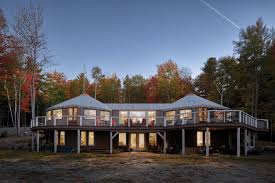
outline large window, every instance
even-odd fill
[[[149,133],[149,145],[154,146],[158,145],[157,144],[157,134],[155,133]]]
[[[180,110],[180,119],[188,120],[192,120],[192,110],[190,109],[186,109],[184,110]]]
[[[46,116],[47,120],[51,120],[51,111],[47,111],[46,114]]]
[[[202,122],[206,122],[207,120],[207,108],[199,108],[199,121]]]
[[[60,131],[59,141],[59,145],[62,146],[66,145],[65,144],[65,131]]]
[[[62,109],[56,109],[58,110],[53,110],[53,116],[57,119],[62,119]]]
[[[223,121],[224,119],[224,112],[220,111],[215,111],[214,114],[215,120],[218,121]]]
[[[201,131],[197,131],[197,146],[203,146],[203,132]]]
[[[120,111],[119,114],[119,124],[122,125],[127,125],[128,121],[128,112],[126,111]]]
[[[148,111],[147,113],[148,117],[147,115],[148,123],[149,125],[153,126],[155,124],[156,116],[156,111]]]
[[[69,115],[69,119],[70,121],[78,119],[77,118],[77,112],[78,108],[74,107],[75,108],[69,108],[68,111]]]
[[[100,120],[105,121],[109,121],[110,117],[110,112],[106,111],[100,111]]]
[[[175,116],[175,111],[169,111],[165,113],[166,120],[174,120]]]
[[[126,133],[119,133],[119,146],[126,146]]]
[[[132,124],[141,124],[146,122],[146,112],[144,111],[130,111],[130,119]]]
[[[96,115],[96,110],[86,109],[84,109],[84,119],[95,119]]]
[[[87,135],[86,131],[81,131],[81,146],[86,146],[87,144]]]
[[[88,144],[90,146],[94,146],[94,132],[93,131],[89,131],[89,135]]]

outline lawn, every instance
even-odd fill
[[[215,156],[207,157],[199,155],[190,155],[186,156],[176,155],[170,155],[147,153],[139,153],[135,152],[129,153],[117,153],[112,155],[104,154],[80,153],[82,154],[69,154],[39,153],[24,151],[0,150],[0,170],[1,182],[186,182],[256,182],[275,182],[275,154],[266,154],[254,156],[238,158],[234,156]]]

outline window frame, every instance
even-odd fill
[[[88,131],[88,146],[95,146],[95,135],[94,131]],[[92,137],[93,140],[91,144],[90,140],[90,136],[91,137],[90,134],[92,134],[93,139]]]
[[[72,121],[78,120],[77,119],[78,107],[69,107],[68,110],[68,117],[69,119],[67,120]],[[69,113],[71,113],[70,110],[72,111],[72,114]]]
[[[118,136],[119,134],[118,145],[121,146],[127,146],[127,134],[125,133],[119,133]],[[120,141],[121,143],[120,139],[123,138],[122,142],[124,143],[120,144]]]
[[[182,109],[178,112],[180,112],[180,119],[188,120],[192,120],[192,109]]]
[[[56,109],[54,110],[53,111],[53,115],[55,119],[62,119],[63,116],[62,111],[63,113],[62,109]],[[61,114],[60,116],[55,113],[57,112],[58,110],[60,115]],[[61,111],[61,112],[60,113],[60,111]]]
[[[83,113],[84,115],[84,119],[95,119],[96,118],[96,110],[94,109],[84,109]],[[87,111],[89,111],[95,114],[95,115],[90,115],[88,112],[88,115],[84,113]]]
[[[100,113],[100,120],[103,121],[109,121],[110,119],[110,112],[108,111],[101,110]]]
[[[196,136],[196,141],[197,147],[202,147],[203,145],[203,131],[197,131]]]
[[[157,133],[149,133],[149,138],[148,136],[149,140],[148,138],[148,144],[151,146],[157,146]],[[152,136],[150,135],[154,135],[154,143],[151,143],[151,138]]]
[[[80,131],[80,146],[87,146],[87,131]],[[83,141],[84,139],[85,141],[84,142],[86,143],[83,143]],[[85,134],[86,135],[84,135],[84,134]],[[85,139],[84,137],[85,136]]]
[[[170,110],[172,111],[165,111],[165,116],[166,120],[174,120],[176,116],[176,111],[174,110]],[[171,115],[167,115],[170,113],[174,113],[173,115],[169,114]]]
[[[66,144],[66,139],[65,141],[66,135],[65,131],[59,131],[59,146],[65,146]],[[63,136],[63,140],[61,140],[62,138]]]
[[[52,118],[52,111],[50,110],[51,111],[47,111],[46,114],[46,120],[50,121]]]

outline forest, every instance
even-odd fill
[[[81,94],[86,93],[102,102],[109,103],[162,103],[173,102],[189,93],[193,93],[228,107],[242,110],[258,118],[268,118],[272,124],[275,118],[275,52],[274,29],[266,26],[262,18],[257,19],[254,24],[240,30],[238,39],[233,41],[234,55],[217,58],[210,55],[201,68],[201,72],[196,78],[192,78],[191,73],[192,68],[188,68],[174,60],[160,60],[160,64],[156,66],[156,73],[147,78],[140,74],[119,78],[116,73],[106,75],[100,66],[93,66],[92,60],[87,72],[80,73],[73,79],[67,79],[65,74],[56,70],[52,72],[48,71],[54,58],[50,56],[47,46],[46,36],[43,30],[43,12],[41,8],[32,6],[25,8],[18,8],[11,22],[7,22],[4,11],[0,9],[0,123],[0,127],[15,126],[20,130],[20,126],[28,126],[32,117],[39,115],[43,115],[46,108]]]

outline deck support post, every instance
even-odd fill
[[[210,141],[210,137],[209,132],[210,134],[208,126],[206,129],[205,136],[205,140],[206,152],[206,156],[209,156],[209,151]]]
[[[113,142],[112,144],[113,139],[112,135],[112,131],[110,131],[110,146],[109,151],[110,149],[110,154],[112,154],[113,148]]]
[[[163,135],[164,139],[163,138],[164,142],[164,152],[166,155],[167,145],[167,135],[165,130]]]
[[[36,151],[39,152],[39,146],[40,148],[39,141],[39,130],[37,130],[36,135]]]
[[[34,151],[34,140],[35,136],[34,138],[34,132],[32,132],[32,145],[31,143],[32,147],[31,145],[32,151]]]
[[[256,146],[256,132],[253,132],[253,145],[255,149]]]
[[[77,153],[80,153],[80,129],[77,129]]]
[[[240,157],[240,127],[238,127],[237,130],[237,157]]]
[[[57,151],[57,146],[58,134],[57,130],[54,130],[54,153],[58,152]]]
[[[182,129],[182,152],[181,150],[182,155],[185,155],[185,129]]]
[[[247,130],[246,128],[244,131],[244,151],[246,157],[247,155],[248,149],[247,142],[248,144],[248,139]]]

